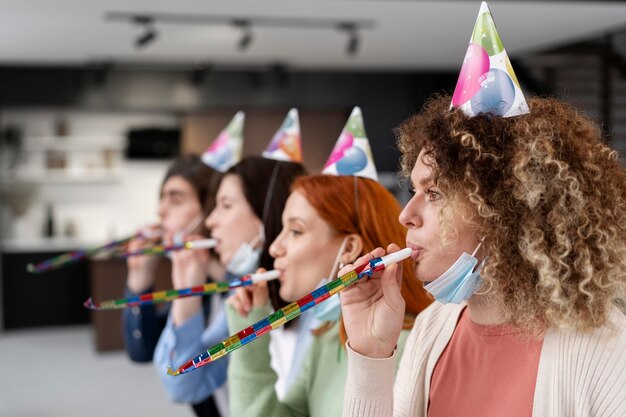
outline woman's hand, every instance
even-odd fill
[[[224,277],[226,273],[225,267],[221,264],[219,260],[219,256],[213,252],[210,251],[209,253],[207,271],[207,275],[212,278],[213,281],[224,281]]]
[[[156,272],[159,260],[157,256],[151,255],[141,255],[139,256],[132,256],[127,258],[127,265],[128,271],[127,286],[130,291],[134,293],[141,293],[146,291],[154,285]],[[158,244],[161,238],[159,233],[149,233],[153,236],[148,238],[141,236],[133,239],[128,243],[127,251],[132,252],[150,246]],[[156,232],[160,229],[158,225],[152,225],[147,228],[152,232]]]
[[[382,273],[376,273],[370,278],[360,281],[355,285],[342,291],[341,295],[342,315],[350,346],[355,351],[365,356],[375,358],[385,358],[390,357],[395,349],[402,329],[405,310],[405,301],[400,292],[402,279],[402,263],[389,265]],[[347,265],[338,273],[342,275],[349,272],[359,266],[386,254],[382,248],[378,248],[370,253],[358,259],[354,265]],[[396,244],[388,245],[387,253],[395,252],[400,249]]]
[[[172,281],[175,289],[180,289],[202,285],[206,283],[209,258],[208,250],[202,249],[184,249],[172,252]],[[202,297],[197,296],[175,299],[172,304],[172,318],[175,326],[180,326],[190,318],[202,310]],[[202,236],[194,235],[186,237],[186,241],[202,239]]]
[[[237,288],[234,293],[227,301],[242,317],[246,317],[252,309],[265,306],[269,300],[269,293],[266,280],[250,286]],[[256,273],[266,272],[265,268],[259,268]]]
[[[209,254],[207,249],[184,249],[180,250],[172,251],[172,279],[174,288],[179,289],[206,284],[209,261]],[[198,235],[190,235],[184,241],[189,241],[203,239],[203,237]]]

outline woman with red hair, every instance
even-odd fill
[[[280,297],[289,302],[299,299],[334,277],[339,266],[352,262],[377,247],[405,241],[405,229],[397,222],[401,209],[393,195],[377,182],[370,179],[346,176],[317,175],[298,178],[293,185],[282,216],[283,230],[270,247],[275,269],[280,270]],[[235,416],[337,416],[341,414],[347,366],[344,346],[346,337],[337,297],[333,297],[311,311],[315,315],[304,332],[313,336],[309,344],[299,336],[295,353],[306,354],[302,368],[296,372],[287,394],[280,400],[275,389],[276,375],[272,366],[278,360],[270,355],[270,338],[261,338],[248,346],[246,351],[232,356],[229,368],[231,414]],[[265,285],[260,284],[250,289],[240,289],[229,301],[229,328],[232,333],[266,316],[271,312]],[[402,351],[406,337],[416,315],[430,304],[431,300],[414,274],[412,268],[406,267],[402,279],[402,294],[406,302],[405,327],[397,348]],[[304,344],[310,347],[305,353]]]

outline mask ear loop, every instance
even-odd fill
[[[249,244],[253,247],[257,245],[260,241],[265,242],[265,231],[264,226],[266,223],[267,217],[271,203],[277,179],[281,164],[281,161],[277,161],[273,169],[272,173],[266,194],[264,201],[264,204],[259,235],[254,238]]]
[[[475,257],[476,254],[481,247],[484,241],[484,238],[482,238],[478,245],[475,249],[471,255],[473,257]]]
[[[175,233],[173,238],[174,242],[178,244],[183,242],[183,237],[191,233],[202,221],[204,217],[202,215],[198,215],[191,220],[187,225],[177,232]]]
[[[331,280],[335,278],[337,273],[337,269],[339,265],[341,257],[342,256],[346,246],[348,238],[348,236],[346,236],[343,241],[340,247],[336,257],[329,274],[327,278]]]
[[[202,221],[204,217],[205,216],[199,215],[198,215],[185,227],[184,227],[182,231],[185,235],[190,233],[199,226]]]
[[[483,236],[480,241],[478,245],[473,252],[471,256],[475,258],[476,260],[476,255],[478,251],[481,247],[483,243],[485,238]],[[487,258],[486,256],[471,272],[480,271],[484,265],[485,262]]]
[[[273,169],[272,173],[264,201],[264,205],[261,219],[263,224],[267,223],[266,222],[275,187],[277,181],[277,177],[281,166],[281,161],[277,161]]]

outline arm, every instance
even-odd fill
[[[342,312],[348,338],[347,348],[348,354],[348,371],[344,402],[343,416],[393,416],[393,406],[394,357],[403,323],[405,303],[400,291],[402,276],[402,266],[396,264],[391,265],[382,272],[345,290],[341,296]],[[385,250],[378,248],[371,253],[357,260],[356,265],[361,265],[376,257],[385,255]],[[396,252],[399,248],[395,245],[390,245],[386,252]],[[348,265],[339,274],[346,273],[355,267]]]
[[[158,312],[153,305],[146,305],[123,310],[122,316],[122,323],[125,348],[131,360],[135,362],[151,362],[160,335],[165,325],[167,313]],[[125,297],[133,297],[141,294],[132,292],[128,287],[125,292]],[[150,292],[152,288],[148,288],[144,293]]]
[[[167,375],[165,370],[168,366],[175,369],[182,364],[202,351],[228,337],[228,330],[225,314],[221,313],[210,327],[205,329],[203,314],[199,312],[190,318],[180,326],[175,326],[171,314],[168,319],[167,324],[161,335],[155,351],[154,362],[164,387],[172,401],[184,403],[197,403],[204,400],[225,382],[229,358],[223,358],[210,365],[202,367],[186,375],[175,377]]]
[[[172,253],[172,282],[175,289],[179,289],[197,286],[205,283],[209,264],[209,255],[207,250],[190,250],[188,251],[179,251]],[[202,311],[202,301],[200,297],[176,298],[172,303],[171,316],[174,326],[178,327],[182,325]],[[203,238],[197,235],[188,236],[186,240],[193,240]]]
[[[166,321],[167,313],[158,313],[153,305],[147,305],[124,310],[122,316],[122,323],[125,348],[131,360],[135,362],[148,362],[152,361],[155,347]],[[158,258],[154,256],[134,256],[127,259],[127,267],[128,273],[126,284],[125,297],[132,297],[153,291],[155,277],[157,272]],[[128,250],[132,252],[148,245],[156,243],[157,238],[147,239],[141,236],[129,241]],[[149,228],[156,231],[156,225]]]
[[[357,416],[362,417],[393,416],[393,391],[395,360],[395,353],[388,358],[371,358],[361,355],[350,348],[348,340],[346,345],[348,362],[348,372],[344,396],[343,417]]]

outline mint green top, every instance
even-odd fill
[[[278,400],[274,388],[277,377],[270,365],[269,338],[267,334],[232,353],[228,371],[228,378],[231,416],[240,417],[284,417],[288,416],[333,417],[341,417],[342,411],[345,385],[347,373],[346,351],[340,342],[338,321],[330,329],[321,335],[314,337],[309,349],[304,358],[302,368],[282,402]],[[254,308],[245,319],[228,306],[227,311],[229,333],[234,333],[267,316],[269,308]],[[396,371],[410,330],[402,330],[398,344],[396,358]]]

